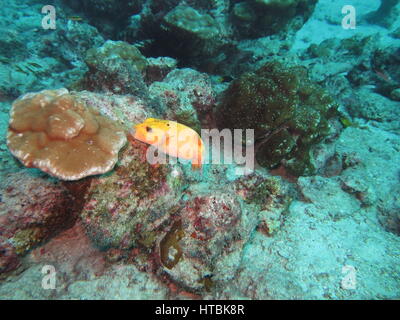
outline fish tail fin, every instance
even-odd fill
[[[200,155],[196,156],[192,161],[192,170],[200,170],[202,167],[202,156]]]
[[[192,170],[196,170],[196,171],[201,169],[202,168],[202,164],[200,163],[192,163]]]

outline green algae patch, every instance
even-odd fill
[[[318,85],[309,80],[306,69],[302,67],[289,67],[277,62],[269,62],[256,71],[247,73],[233,81],[225,93],[217,112],[217,122],[219,129],[227,128],[232,129],[254,129],[256,141],[256,156],[258,163],[264,167],[272,169],[283,163],[293,175],[308,175],[313,174],[315,170],[310,154],[310,148],[315,144],[323,140],[330,132],[329,119],[336,116],[337,106],[329,95]]]
[[[29,251],[31,249],[42,241],[44,237],[44,232],[38,227],[33,227],[31,228],[30,228],[18,231],[16,233],[12,239],[12,242],[15,248],[17,254],[22,255]]]
[[[171,269],[180,261],[183,252],[178,242],[184,237],[184,232],[182,227],[182,223],[179,219],[179,221],[175,222],[170,231],[163,238],[160,243],[160,258],[162,263],[166,268]]]
[[[278,199],[281,204],[286,203],[290,203],[290,192],[287,191],[285,186],[280,178],[265,175],[255,174],[251,174],[237,179],[235,183],[235,191],[240,194],[243,200],[248,204],[257,206],[259,211],[267,210],[274,206],[271,204]]]

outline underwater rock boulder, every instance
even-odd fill
[[[272,236],[280,229],[284,215],[291,199],[288,190],[281,179],[258,173],[238,178],[231,183],[218,177],[217,186],[211,187],[207,182],[190,183],[187,175],[179,164],[153,165],[147,162],[146,155],[148,145],[132,139],[121,155],[120,161],[115,170],[111,173],[92,180],[85,197],[85,205],[80,215],[87,234],[96,247],[116,255],[115,259],[132,263],[140,270],[153,274],[167,285],[179,292],[185,290],[202,295],[213,289],[217,282],[221,285],[232,278],[239,267],[242,250],[254,229],[268,236]]]
[[[234,4],[232,14],[233,12],[233,17],[237,19],[239,23],[242,22],[251,22],[255,20],[256,20],[256,13],[254,9],[249,2],[244,1],[242,2],[238,2]]]
[[[164,44],[172,53],[175,52],[174,56],[183,58],[208,57],[215,55],[224,43],[222,34],[219,25],[213,17],[206,13],[202,13],[189,6],[183,5],[179,5],[164,16],[163,20],[164,38],[166,39]]]
[[[375,11],[368,14],[366,18],[367,22],[380,25],[384,27],[389,28],[397,22],[400,11],[400,3],[396,0],[381,0],[381,4],[379,8]]]
[[[232,19],[232,23],[235,27],[235,33],[244,38],[253,38],[275,34],[284,31],[297,31],[306,22],[313,12],[318,0],[246,0],[233,4],[231,15]]]
[[[175,207],[180,199],[183,186],[183,175],[172,175],[170,165],[152,165],[147,161],[146,156],[148,145],[136,140],[131,140],[127,147],[122,151],[120,161],[115,170],[107,176],[101,177],[93,181],[86,194],[86,203],[81,213],[81,217],[88,235],[98,247],[103,249],[114,248],[128,249],[139,246],[151,247],[156,240],[158,234],[156,230],[163,221],[169,218]]]
[[[16,252],[14,247],[8,243],[6,238],[0,237],[0,280],[2,277],[2,275],[5,275],[10,272],[18,268],[21,264],[20,260]]]
[[[184,208],[177,213],[180,219],[174,224],[161,240],[159,246],[161,262],[165,272],[175,281],[193,289],[202,290],[207,286],[207,281],[220,280],[225,280],[234,276],[234,270],[239,261],[241,248],[246,241],[257,220],[256,214],[253,215],[253,223],[246,223],[252,213],[243,209],[235,195],[228,192],[221,192],[215,191],[212,195],[208,192],[197,193],[186,202]],[[220,266],[224,264],[226,260],[224,267]]]
[[[400,231],[400,218],[399,214],[400,210],[400,188],[399,184],[400,142],[397,134],[371,126],[367,128],[348,127],[341,134],[340,138],[337,140],[335,149],[344,160],[344,170],[340,176],[340,180],[341,188],[358,201],[363,208],[368,208],[374,211],[374,223],[379,224],[387,231],[399,235]],[[341,200],[342,205],[346,203]]]
[[[377,93],[373,92],[367,88],[361,87],[360,89],[356,89],[347,101],[347,110],[352,117],[364,119],[380,127],[392,132],[399,133],[400,131],[399,127],[400,123],[400,115],[399,102],[391,100]],[[362,108],[358,107],[362,104]]]
[[[57,28],[54,34],[53,33],[46,35],[45,42],[45,46],[41,50],[41,54],[69,62],[75,65],[84,66],[83,60],[87,51],[92,48],[101,46],[105,41],[96,28],[84,22],[69,20],[65,27],[61,29]]]
[[[136,47],[125,42],[108,40],[102,47],[89,49],[84,60],[89,69],[83,78],[72,87],[77,90],[86,90],[98,92],[105,92],[117,94],[132,94],[144,98],[147,94],[147,88],[142,77],[147,64],[146,58],[140,52]]]
[[[27,262],[44,265],[53,265],[57,271],[58,288],[64,288],[73,281],[84,279],[89,280],[101,275],[106,268],[106,264],[105,253],[94,247],[85,232],[79,219],[73,227],[61,232],[39,247],[31,251],[27,257]]]
[[[400,49],[396,46],[391,45],[391,46],[377,48],[363,57],[362,61],[355,66],[353,68],[349,73],[348,78],[353,86],[357,87],[374,84],[376,87],[374,91],[392,100],[396,100],[395,91],[400,89],[400,70],[399,66],[400,62]]]
[[[134,46],[122,41],[115,41],[109,40],[104,43],[104,45],[98,48],[93,48],[87,51],[86,56],[86,63],[90,66],[95,66],[102,63],[107,59],[118,58],[127,62],[132,65],[136,67],[138,71],[142,72],[146,68],[147,64],[146,58],[142,55],[138,49]]]
[[[378,207],[378,219],[383,228],[388,231],[400,236],[400,197],[388,197],[387,202],[385,203],[379,203],[377,209]]]
[[[269,168],[274,168],[282,164],[294,175],[311,175],[315,170],[310,153],[311,147],[330,134],[329,119],[334,117],[336,113],[336,105],[331,97],[319,86],[309,80],[306,70],[302,67],[288,67],[276,62],[266,64],[256,71],[247,73],[232,82],[226,91],[220,105],[217,110],[217,124],[220,129],[226,128],[233,129],[254,129],[256,144],[256,158],[260,165]]]
[[[166,118],[174,120],[190,127],[199,132],[201,128],[209,125],[210,119],[215,103],[215,94],[212,87],[210,79],[206,74],[190,69],[186,68],[182,69],[175,69],[168,74],[162,82],[154,82],[149,88],[150,96],[155,97],[159,97],[166,107]]]
[[[159,117],[161,112],[163,112],[161,106],[154,101],[149,101],[133,95],[117,95],[115,94],[107,95],[99,93],[87,91],[73,92],[80,99],[89,107],[99,111],[102,114],[108,117],[122,126],[124,129],[129,130],[134,125],[143,122],[146,118],[155,117]]]
[[[263,234],[270,237],[275,235],[277,231],[281,228],[285,214],[288,209],[288,207],[295,195],[289,184],[285,183],[281,178],[269,176],[261,172],[257,172],[252,174],[243,176],[234,181],[234,185],[235,191],[247,205],[254,208],[254,211],[258,212],[258,219],[257,230]]]
[[[302,58],[309,71],[310,79],[324,86],[342,107],[342,111],[355,122],[359,121],[364,122],[365,120],[381,128],[395,132],[399,132],[399,113],[397,93],[400,89],[399,49],[390,42],[385,42],[380,34],[366,35],[359,34],[343,39],[327,39],[318,44],[312,44],[303,54]],[[350,121],[347,125],[358,125]]]
[[[217,288],[223,288],[225,283],[233,279],[240,266],[243,248],[249,239],[253,231],[257,230],[267,236],[272,236],[280,227],[285,213],[290,202],[287,190],[281,180],[256,173],[249,176],[242,176],[228,185],[224,185],[223,190],[206,187],[204,183],[193,185],[185,192],[186,197],[181,208],[170,222],[170,229],[165,232],[159,243],[159,253],[162,269],[174,282],[184,287],[188,287],[201,295]]]
[[[20,256],[24,254],[32,248],[62,231],[72,226],[77,217],[77,213],[80,209],[81,203],[80,199],[73,197],[67,188],[60,182],[54,181],[54,179],[41,176],[36,176],[28,170],[23,170],[5,176],[0,187],[1,200],[0,205],[0,238],[9,245],[5,250],[5,255],[1,260],[0,265],[4,263],[4,259],[11,259],[14,253]],[[3,265],[0,269],[7,270],[8,268]]]
[[[146,69],[146,75],[145,77],[146,83],[150,84],[156,81],[162,81],[166,77],[168,73],[175,69],[176,69],[178,62],[177,60],[170,57],[163,57],[153,58],[151,57],[147,59],[148,65]]]
[[[218,35],[219,31],[218,27],[213,19],[210,15],[206,15],[202,14],[198,11],[191,7],[182,5],[178,6],[168,13],[164,18],[165,23],[171,28],[175,28],[192,34],[200,39],[210,39]]]

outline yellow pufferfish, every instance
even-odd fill
[[[148,118],[142,123],[135,125],[133,130],[130,132],[132,137],[138,140],[149,144],[155,147],[160,151],[168,155],[187,160],[191,160],[192,164],[192,169],[200,169],[202,164],[204,149],[203,141],[196,131],[184,125],[174,121],[151,118]]]

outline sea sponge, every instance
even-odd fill
[[[7,141],[8,147],[12,154],[20,160],[25,166],[38,168],[47,173],[62,180],[77,180],[87,176],[105,173],[113,168],[118,159],[118,153],[127,141],[125,132],[113,121],[101,115],[98,111],[87,108],[85,104],[79,100],[65,89],[48,90],[37,93],[28,93],[14,102],[11,109]]]
[[[256,157],[259,164],[268,168],[274,168],[282,164],[294,175],[309,175],[314,173],[315,168],[310,157],[310,150],[313,145],[319,142],[331,133],[329,119],[335,117],[337,105],[329,95],[319,86],[309,80],[306,70],[302,67],[290,67],[278,62],[269,62],[256,71],[247,73],[232,82],[226,91],[217,112],[217,124],[220,129],[253,129],[257,143],[256,152]]]

